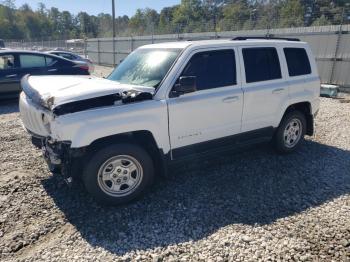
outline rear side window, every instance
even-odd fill
[[[307,53],[305,49],[303,48],[284,48],[284,52],[286,59],[288,68],[289,76],[293,76],[306,75],[311,73],[311,68]]]
[[[5,55],[0,55],[0,70],[4,70],[11,69],[16,67],[15,64],[15,59],[13,55],[9,54],[3,54]]]
[[[196,76],[197,90],[202,90],[221,87],[228,86],[236,84],[236,72],[235,55],[234,50],[219,50],[215,51],[211,51],[198,53],[194,55],[186,66],[181,76]]]
[[[46,64],[49,68],[50,67],[57,65],[58,59],[55,59],[51,57],[46,56],[45,58],[46,60]]]
[[[275,48],[269,47],[264,48],[246,48],[242,49],[245,68],[246,78],[246,82],[249,83],[277,79],[281,79],[281,73],[280,64],[277,52]]]
[[[40,67],[44,67],[46,66],[45,57],[40,55],[22,54],[18,57],[20,58],[20,63],[22,68],[31,68]]]
[[[72,55],[64,53],[60,53],[59,55],[64,58],[71,60],[74,60],[75,59]]]
[[[72,64],[68,61],[62,59],[58,59],[53,57],[46,56],[45,59],[46,57],[46,63],[48,67],[56,67],[71,66]]]

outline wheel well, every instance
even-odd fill
[[[87,155],[88,157],[92,155],[92,153],[104,147],[112,144],[121,143],[129,143],[136,144],[140,146],[148,152],[153,161],[156,170],[162,173],[166,172],[163,150],[159,149],[153,135],[150,131],[144,130],[139,130],[141,131],[136,131],[119,134],[101,138],[96,140],[87,147]]]
[[[283,116],[284,118],[284,116],[292,111],[296,111],[295,110],[299,111],[304,114],[305,117],[307,122],[307,127],[306,134],[312,136],[314,132],[314,121],[312,113],[311,104],[308,102],[302,102],[294,104],[293,104],[288,107],[285,112]]]

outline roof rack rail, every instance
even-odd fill
[[[236,37],[231,40],[241,40],[258,39],[273,40],[277,40],[294,41],[300,41],[300,39],[296,38],[291,38],[275,37],[270,36],[258,37],[250,37],[252,36],[247,37],[239,36],[240,37]]]

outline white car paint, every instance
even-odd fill
[[[90,76],[61,76],[57,75],[55,76],[33,76],[29,77],[28,82],[40,96],[44,100],[51,98],[53,98],[53,103],[52,108],[64,104],[75,101],[84,100],[91,98],[113,94],[133,89],[154,93],[154,88],[139,86],[133,86],[119,83],[107,79]]]
[[[169,121],[169,135],[172,148],[177,148],[189,145],[236,134],[241,133],[241,122],[243,103],[243,92],[241,88],[241,79],[238,73],[237,80],[237,84],[230,86],[220,87],[212,89],[202,90],[177,97],[168,99]],[[190,54],[186,55],[186,60],[181,63],[182,67],[177,72],[179,73],[173,78],[178,79],[185,66],[193,55],[200,52],[211,51],[211,48],[198,48],[193,50]],[[237,49],[233,47],[222,46],[215,49],[217,50],[224,49],[233,49],[237,55]],[[239,65],[239,60],[236,54],[236,65]]]
[[[318,97],[320,84],[314,59],[306,43],[274,40],[252,40],[242,41],[218,40],[210,41],[165,43],[145,46],[140,48],[181,48],[183,51],[151,100],[127,104],[120,104],[73,113],[55,117],[50,113],[33,105],[23,93],[20,99],[20,108],[22,120],[25,127],[33,133],[43,136],[50,136],[57,141],[72,141],[71,148],[78,148],[87,146],[97,139],[112,135],[141,130],[151,131],[158,147],[168,154],[173,149],[268,126],[277,127],[287,107],[292,104],[300,102],[310,102],[313,113],[317,112],[319,105]],[[237,71],[237,85],[200,91],[183,95],[175,98],[169,98],[169,93],[187,62],[194,53],[205,50],[215,50],[229,48],[235,50]],[[108,80],[89,77],[45,77],[29,77],[29,84],[44,98],[54,97],[54,106],[70,102],[99,96],[134,87],[119,84]],[[240,52],[241,47],[255,47],[273,46],[277,48],[281,62],[282,79],[249,84],[245,83],[245,74],[242,57]],[[281,50],[284,46],[301,47],[307,49],[312,69],[312,74],[298,78],[289,77]],[[41,121],[42,114],[47,114],[50,124],[50,130]],[[154,91],[146,87],[144,91]]]

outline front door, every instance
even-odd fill
[[[226,49],[211,51],[198,51],[194,53],[183,70],[179,77],[184,76],[195,76],[197,91],[168,99],[169,117],[169,126],[170,140],[172,151],[172,158],[175,159],[188,155],[205,152],[218,147],[224,146],[228,139],[241,131],[241,121],[243,101],[243,93],[240,84],[240,77],[237,77],[236,65],[239,63],[234,48]]]

